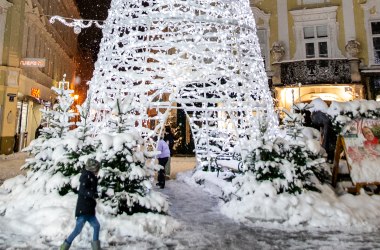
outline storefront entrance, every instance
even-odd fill
[[[275,87],[275,96],[277,100],[277,104],[278,108],[285,108],[289,110],[293,103],[298,103],[300,102],[307,103],[317,98],[320,98],[329,104],[333,101],[343,102],[350,101],[357,99],[362,99],[364,94],[363,91],[363,85],[359,84],[322,84],[320,85],[303,85],[293,86],[279,87]]]

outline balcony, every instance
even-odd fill
[[[294,61],[284,61],[273,64],[274,74],[273,81],[274,85],[278,84],[289,85],[297,83],[302,83],[303,85],[312,84],[320,84],[343,83],[349,83],[358,81],[351,71],[353,60],[343,59],[320,58],[314,59],[309,59]]]

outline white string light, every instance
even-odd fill
[[[246,146],[248,140],[261,138],[263,123],[267,128],[265,136],[273,137],[277,131],[278,120],[275,114],[256,32],[255,22],[248,0],[191,0],[187,1],[175,0],[148,0],[143,2],[132,0],[113,0],[108,17],[103,26],[103,36],[93,78],[90,82],[90,89],[93,109],[98,110],[98,129],[106,128],[111,112],[108,104],[117,98],[122,98],[126,95],[134,95],[134,112],[129,115],[142,134],[160,134],[170,111],[180,104],[187,115],[195,143],[195,150],[199,161],[209,160],[217,154],[216,144],[220,143],[221,135],[226,135],[231,145]],[[154,130],[147,129],[146,124],[153,124]],[[225,126],[228,119],[230,125]]]
[[[58,21],[65,25],[69,27],[73,27],[74,28],[74,32],[75,34],[79,34],[80,33],[82,29],[88,28],[94,25],[99,28],[103,28],[103,25],[100,23],[104,21],[100,21],[98,20],[80,19],[66,18],[61,16],[51,16],[49,20],[50,23],[53,24],[56,22],[54,21]]]

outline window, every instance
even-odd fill
[[[303,35],[305,46],[305,52],[306,58],[327,57],[329,56],[328,49],[328,39],[329,41],[328,35],[327,28],[326,24],[321,26],[312,26],[304,27],[303,30]]]
[[[376,22],[371,22],[371,30],[373,47],[374,59],[374,64],[380,64],[380,21]]]
[[[361,4],[364,13],[365,29],[366,29],[368,52],[368,67],[375,66],[380,66],[380,11],[379,13],[380,7],[380,0],[368,0],[364,2],[366,3]]]
[[[293,59],[298,60],[309,58],[343,58],[343,55],[338,45],[338,36],[339,32],[337,20],[337,6],[329,6],[329,7],[302,9],[290,11],[294,21],[294,29],[296,41],[296,52]]]

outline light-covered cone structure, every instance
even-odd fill
[[[113,115],[109,103],[116,98],[122,99],[128,95],[130,108],[125,109],[132,125],[138,127],[142,135],[160,134],[170,112],[174,109],[181,108],[186,112],[195,144],[196,154],[200,162],[209,162],[215,155],[236,145],[244,146],[247,140],[256,139],[264,135],[273,136],[277,128],[277,117],[275,113],[258,41],[254,19],[248,0],[148,0],[144,1],[130,0],[113,0],[109,12],[109,16],[103,27],[103,36],[93,78],[90,83],[90,95],[92,99],[92,106],[95,111],[96,129],[106,128]],[[263,127],[268,128],[264,133]]]

